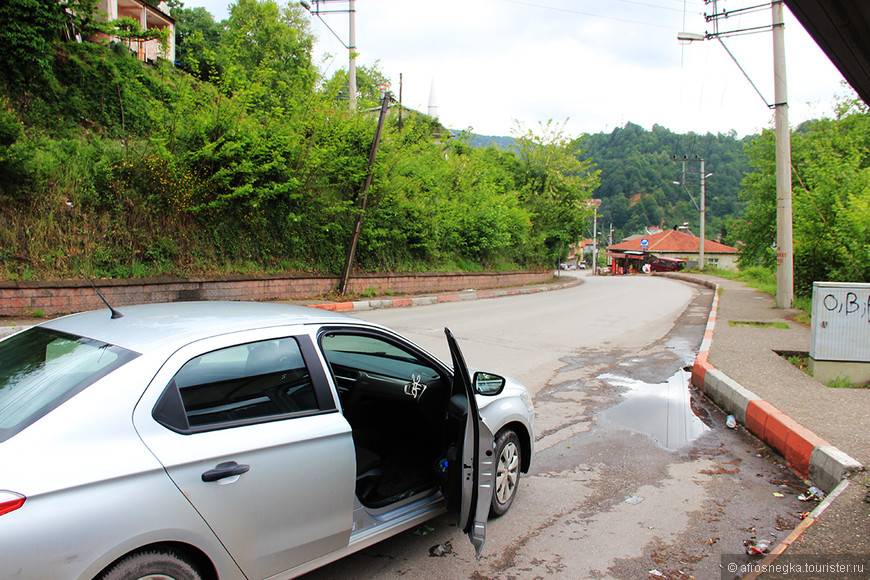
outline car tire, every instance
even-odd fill
[[[509,509],[516,495],[519,482],[521,466],[521,448],[518,436],[511,430],[505,430],[499,434],[495,442],[496,471],[490,510],[490,517],[498,517],[505,514]]]
[[[147,550],[133,553],[119,560],[97,578],[100,580],[202,580],[202,577],[193,565],[178,553],[172,550]]]

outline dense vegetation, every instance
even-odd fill
[[[794,264],[795,292],[799,297],[812,295],[812,281],[870,282],[870,116],[865,105],[855,100],[845,100],[840,104],[835,119],[823,119],[805,123],[791,135],[792,161]],[[775,142],[773,133],[767,129],[747,148],[753,170],[745,177],[741,194],[747,205],[745,216],[735,224],[735,235],[745,243],[741,258],[741,265],[760,265],[775,270],[776,215]]]
[[[656,124],[651,131],[630,123],[607,134],[601,133],[588,136],[581,141],[578,156],[592,160],[601,171],[601,185],[592,195],[602,200],[599,210],[600,222],[603,228],[613,227],[614,240],[643,231],[645,227],[661,227],[665,229],[687,222],[694,233],[699,235],[700,173],[700,158],[705,161],[705,174],[713,173],[705,180],[707,238],[713,239],[718,236],[728,238],[727,222],[742,215],[742,205],[738,197],[741,179],[750,166],[743,148],[753,137],[738,139],[734,134],[678,135]]]
[[[64,42],[65,22],[52,2],[14,0],[4,9],[22,16],[34,2],[48,15],[40,25],[18,18],[26,33],[32,66],[17,75],[15,51],[0,54],[3,94],[0,103],[0,221],[0,277],[20,279],[75,276],[66,252],[93,276],[119,276],[265,271],[339,272],[343,264],[367,168],[377,115],[366,111],[379,105],[377,85],[384,79],[376,69],[359,68],[359,112],[349,110],[340,96],[345,83],[341,72],[323,79],[311,61],[312,38],[300,8],[263,0],[239,0],[227,21],[216,25],[204,10],[177,8],[180,71],[163,62],[147,67],[131,56],[125,44]],[[377,158],[356,263],[363,270],[496,269],[539,266],[550,261],[555,246],[581,236],[585,217],[582,201],[598,183],[596,171],[567,152],[567,139],[557,129],[517,135],[518,152],[471,148],[460,138],[448,138],[436,120],[406,112],[400,131],[395,113],[390,117]],[[3,39],[15,44],[16,38],[7,30]]]
[[[166,39],[124,20],[107,23],[91,16],[97,0],[9,0],[0,7],[5,26],[0,30],[0,279],[74,278],[73,259],[91,275],[110,277],[292,271],[338,273],[342,267],[360,203],[380,102],[379,85],[386,80],[377,68],[357,67],[359,107],[348,111],[344,71],[325,78],[312,61],[312,38],[302,9],[265,0],[237,0],[227,21],[216,23],[206,10],[175,5],[177,67],[163,61],[146,65],[135,59],[124,40]],[[771,134],[737,139],[735,135],[677,135],[658,125],[649,131],[630,123],[611,132],[572,138],[551,121],[531,130],[518,126],[511,138],[452,135],[434,119],[405,110],[401,127],[393,106],[375,164],[355,265],[364,271],[526,268],[548,266],[568,244],[591,235],[589,197],[602,198],[598,225],[615,240],[650,227],[689,222],[697,234],[700,157],[706,161],[707,237],[721,235],[726,243],[745,242],[744,264],[772,267],[773,165]],[[795,132],[795,251],[799,291],[819,277],[867,281],[869,120],[865,110],[846,104],[838,118],[809,123]],[[103,40],[108,31],[123,41],[112,45]]]

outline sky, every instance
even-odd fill
[[[678,32],[714,32],[704,13],[730,12],[719,24],[720,32],[765,26],[771,23],[771,9],[735,14],[736,10],[761,4],[758,0],[720,0],[706,4],[699,0],[355,0],[357,65],[376,66],[391,80],[391,90],[398,95],[401,72],[403,105],[427,113],[432,102],[442,123],[448,128],[501,137],[531,130],[540,133],[540,124],[551,121],[570,139],[586,133],[609,132],[630,122],[650,130],[655,123],[676,132],[753,134],[773,126],[773,112],[766,103],[774,103],[772,36],[769,30],[686,44],[677,41]],[[785,13],[785,41],[790,125],[795,126],[805,120],[831,115],[836,99],[854,95],[835,67],[786,8]],[[311,14],[312,30],[316,36],[315,59],[326,76],[348,66],[349,17],[346,11],[350,3],[343,0],[320,1],[320,18]],[[184,7],[203,6],[219,21],[228,17],[231,3],[226,0],[187,0]]]

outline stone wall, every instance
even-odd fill
[[[337,279],[332,277],[303,277],[299,278],[228,276],[214,279],[198,278],[151,278],[112,280],[95,280],[94,284],[112,306],[119,307],[131,304],[204,300],[278,300],[309,299],[330,293],[337,286]],[[419,294],[474,289],[519,286],[544,282],[552,277],[552,271],[532,272],[531,271],[468,274],[464,273],[433,273],[366,275],[350,279],[349,293],[358,295],[373,290],[378,294]],[[50,316],[103,308],[102,302],[86,280],[66,280],[43,282],[17,281],[0,281],[0,316],[9,317],[29,316],[40,313]]]

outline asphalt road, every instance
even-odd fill
[[[741,430],[728,430],[721,412],[688,389],[688,374],[683,368],[691,364],[702,338],[713,294],[690,284],[649,276],[585,277],[582,285],[561,291],[523,296],[356,313],[359,317],[386,324],[448,361],[442,328],[451,327],[470,366],[511,376],[528,385],[536,405],[536,451],[530,475],[522,477],[519,493],[509,514],[489,522],[483,557],[477,560],[470,544],[458,531],[448,515],[309,574],[306,578],[618,578],[720,578],[722,557],[747,561],[745,542],[775,545],[799,522],[799,513],[812,508],[781,491],[803,486],[762,444]]]

